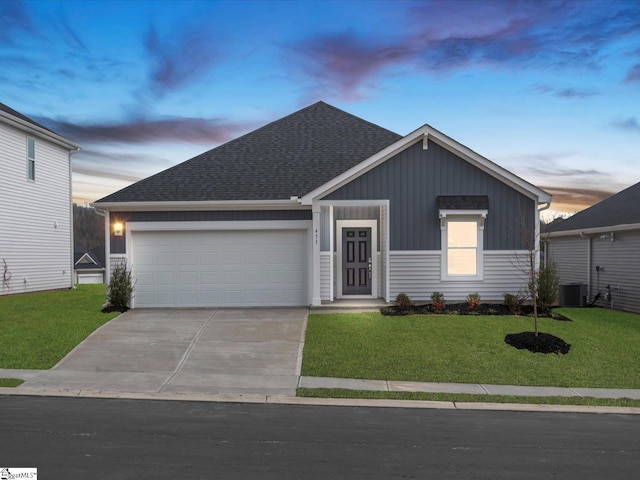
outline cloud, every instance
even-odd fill
[[[548,94],[556,97],[574,99],[581,99],[599,95],[600,93],[592,90],[588,90],[575,88],[563,88],[555,87],[547,85],[539,85],[534,87],[534,91],[543,94]]]
[[[209,144],[226,142],[234,137],[245,128],[238,124],[223,121],[219,119],[185,118],[169,118],[152,120],[144,119],[135,119],[119,123],[87,124],[80,124],[40,117],[33,118],[57,133],[78,143],[125,143],[134,144],[176,142]]]
[[[338,88],[342,96],[348,98],[355,98],[359,96],[358,89],[367,79],[377,74],[388,65],[396,64],[407,59],[411,53],[406,47],[362,37],[351,33],[318,36],[306,40],[294,47],[296,59],[304,74],[322,88]]]
[[[594,188],[580,188],[545,186],[540,187],[553,195],[553,199],[552,208],[557,211],[563,211],[569,213],[573,213],[589,207],[613,195],[615,192],[607,190]]]
[[[181,87],[206,74],[221,56],[221,52],[219,48],[220,40],[215,38],[209,27],[192,25],[188,30],[172,32],[162,38],[155,28],[151,27],[146,35],[144,44],[151,61],[150,86],[152,93],[160,96],[177,88]]]
[[[640,133],[640,124],[637,119],[638,118],[633,117],[629,117],[624,119],[619,119],[612,122],[612,125],[616,128],[625,131]]]
[[[428,74],[440,74],[473,67],[506,68],[518,71],[530,68],[556,69],[599,70],[606,55],[605,48],[618,41],[635,34],[640,30],[640,4],[636,2],[587,2],[563,1],[549,1],[541,2],[490,0],[479,2],[475,0],[441,1],[410,2],[406,13],[406,22],[400,30],[404,32],[400,38],[380,40],[378,32],[368,34],[344,32],[321,36],[312,36],[295,44],[297,68],[318,88],[337,87],[344,97],[357,97],[360,88],[365,85],[374,85],[378,76],[394,67],[409,65]],[[548,93],[565,98],[584,98],[597,94],[584,89],[555,87]],[[635,71],[630,74],[632,82],[635,78]]]
[[[17,43],[15,35],[21,33],[33,33],[33,24],[25,3],[17,0],[3,0],[0,4],[0,43],[4,43],[13,44]]]
[[[628,83],[640,84],[640,63],[635,65],[628,71],[626,76],[625,77],[625,82]]]

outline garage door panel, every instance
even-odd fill
[[[132,262],[137,283],[135,306],[188,306],[303,305],[307,303],[307,279],[306,230],[266,231],[244,231],[147,232],[132,232]]]

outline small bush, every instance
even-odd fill
[[[481,298],[479,294],[480,293],[475,292],[468,295],[466,299],[469,311],[472,312],[478,312],[476,311],[480,308],[481,302]]]
[[[399,311],[405,312],[411,309],[412,304],[410,299],[409,296],[404,293],[399,293],[396,298],[395,303],[395,304]]]
[[[444,295],[443,293],[439,292],[433,292],[431,296],[432,304],[432,306],[434,313],[439,313],[445,310],[446,306]]]
[[[543,311],[547,311],[556,300],[559,293],[559,278],[556,271],[555,264],[550,263],[545,266],[540,266],[536,275],[537,283],[537,289],[538,305]]]
[[[110,281],[107,287],[107,297],[109,305],[114,308],[123,311],[129,308],[135,287],[132,272],[126,268],[126,264],[122,263],[118,263],[112,271]]]
[[[511,314],[515,315],[519,315],[521,312],[521,308],[525,301],[527,297],[523,292],[518,292],[517,294],[505,293],[504,296],[504,304],[508,307]]]

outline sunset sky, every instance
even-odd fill
[[[426,123],[554,195],[553,212],[576,212],[640,180],[640,4],[638,0],[577,1],[154,1],[0,1],[0,101],[83,146],[73,161],[74,199],[83,205],[312,103],[322,100],[404,136]]]

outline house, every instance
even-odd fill
[[[502,299],[504,292],[518,291],[528,277],[513,259],[527,247],[522,228],[528,231],[530,239],[539,238],[539,205],[550,203],[551,196],[426,124],[404,137],[327,104],[321,101],[94,202],[93,206],[106,213],[108,271],[119,261],[129,264],[137,281],[133,307],[318,305],[348,298],[393,300],[402,291],[415,300],[428,300],[433,291],[442,291],[448,300],[464,299],[469,293],[479,292],[483,299]]]
[[[588,208],[561,222],[555,222],[542,234],[549,260],[555,263],[561,282],[565,284],[582,284],[587,287],[582,293],[589,301],[595,300],[597,305],[640,313],[640,182]]]
[[[0,295],[12,294],[73,287],[73,275],[71,155],[79,150],[78,146],[4,104],[0,103],[0,226]]]
[[[105,248],[103,246],[91,249],[83,248],[76,248],[74,255],[74,265],[75,283],[80,284],[98,284],[105,283]]]

